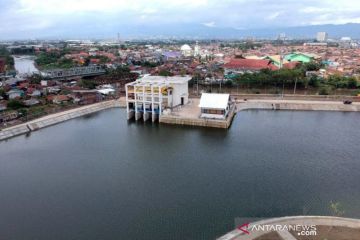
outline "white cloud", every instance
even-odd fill
[[[215,22],[213,21],[211,22],[203,23],[204,26],[209,27],[215,27]]]
[[[0,32],[12,34],[18,30],[26,33],[35,29],[49,32],[54,31],[72,31],[76,32],[76,28],[82,29],[94,24],[106,25],[110,31],[112,27],[117,26],[121,23],[123,27],[130,29],[136,25],[149,26],[156,26],[186,23],[187,24],[200,24],[209,27],[231,27],[239,29],[281,27],[313,24],[359,22],[360,1],[356,0],[275,0],[271,1],[265,0],[145,0],[0,0]]]
[[[266,19],[271,20],[273,20],[279,17],[281,13],[282,12],[276,12],[272,14],[270,14],[270,15],[266,17]]]

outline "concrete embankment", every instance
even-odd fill
[[[230,127],[233,119],[236,113],[235,110],[235,105],[233,105],[227,118],[224,120],[206,119],[200,118],[197,116],[187,116],[189,117],[184,116],[164,115],[162,115],[159,119],[160,123],[176,125],[201,126],[200,127],[221,128],[226,129]]]
[[[314,101],[292,100],[250,100],[246,101],[237,101],[237,111],[240,111],[250,109],[257,109],[280,110],[289,110],[312,111],[333,111],[354,112],[360,112],[360,103],[357,102],[349,105],[344,104],[343,102],[327,101]]]
[[[66,111],[46,116],[35,120],[2,130],[0,133],[0,141],[24,134],[34,131],[66,121],[72,119],[103,110],[116,107],[125,107],[124,101],[118,100],[112,100],[110,101],[102,102]]]
[[[252,100],[287,100],[308,101],[326,101],[341,102],[345,100],[350,100],[354,102],[360,102],[360,97],[355,96],[333,95],[301,95],[295,94],[297,95],[291,94],[280,95],[278,94],[231,94],[231,97],[235,99],[241,100],[245,99]]]

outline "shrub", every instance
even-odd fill
[[[10,100],[7,104],[7,108],[14,110],[20,109],[25,107],[25,106],[21,101],[17,100],[13,99],[15,100]]]

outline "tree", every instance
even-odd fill
[[[233,81],[229,80],[225,81],[225,86],[229,88],[231,88],[233,85]]]
[[[12,100],[10,100],[7,104],[7,108],[12,109],[10,110],[15,110],[20,109],[25,107],[25,106],[21,101],[14,99]]]
[[[309,80],[309,83],[307,83],[311,86],[316,88],[320,86],[320,78],[319,80],[318,76],[314,75],[312,75]]]
[[[166,70],[162,70],[159,72],[159,76],[173,76],[173,75],[170,71]]]
[[[330,90],[329,86],[322,86],[319,91],[319,95],[329,95],[330,94]]]
[[[357,88],[358,86],[358,81],[355,79],[357,78],[351,77],[349,78],[348,79],[348,85],[347,83],[348,87],[349,88]]]
[[[0,97],[1,97],[5,98],[6,94],[6,91],[2,88],[0,88]]]
[[[43,81],[43,77],[39,74],[33,74],[30,78],[30,80],[29,78],[31,84],[40,84],[41,82],[42,79]]]
[[[96,87],[96,82],[94,80],[90,79],[82,79],[79,84],[82,87],[89,89],[95,89]]]
[[[305,62],[302,66],[305,72],[306,71],[319,71],[323,66],[322,64],[312,61],[313,62],[306,63]]]

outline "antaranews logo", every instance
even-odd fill
[[[296,224],[289,224],[283,223],[279,224],[275,223],[267,224],[263,222],[259,221],[254,221],[254,223],[250,223],[250,221],[244,222],[246,223],[240,223],[239,225],[239,219],[235,220],[236,225],[236,229],[240,230],[241,234],[250,235],[253,233],[258,232],[268,233],[271,232],[291,232],[299,236],[316,236],[317,234],[317,230],[316,225]],[[265,219],[260,219],[263,220]]]

